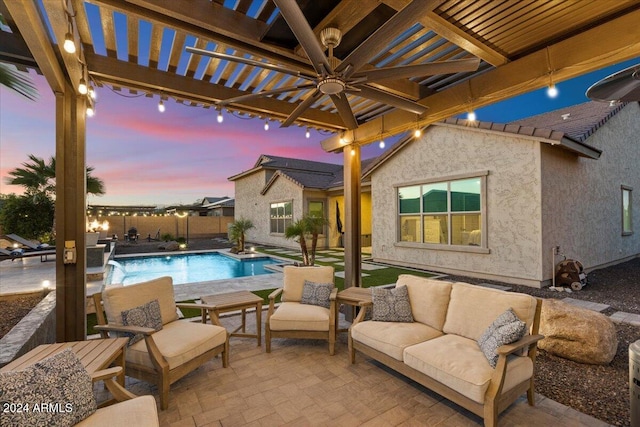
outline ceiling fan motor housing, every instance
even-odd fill
[[[334,48],[338,46],[341,42],[342,34],[340,30],[336,28],[329,27],[322,30],[320,34],[320,38],[323,45],[327,48]]]
[[[323,79],[319,82],[317,87],[323,94],[328,95],[334,95],[343,92],[346,86],[345,82],[341,79],[333,77],[328,77]]]

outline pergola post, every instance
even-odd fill
[[[85,134],[86,130],[84,97],[77,96],[72,86],[67,82],[64,93],[56,92],[56,203],[55,207],[56,249],[56,341],[61,342],[86,340],[86,245],[85,240],[86,218],[86,195]],[[65,248],[75,247],[75,262],[65,264]]]
[[[361,151],[360,146],[354,144],[344,148],[343,152],[344,158],[344,190],[345,212],[345,227],[346,229],[344,242],[345,280],[345,289],[352,286],[361,287],[361,172]]]

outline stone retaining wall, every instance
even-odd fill
[[[0,367],[4,366],[16,358],[26,353],[39,345],[43,344],[54,343],[56,331],[55,324],[55,312],[56,292],[50,292],[38,305],[3,337],[0,340]]]

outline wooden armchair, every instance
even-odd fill
[[[103,426],[107,427],[122,426],[150,427],[159,426],[159,422],[156,403],[155,399],[150,395],[142,396],[137,396],[131,393],[121,386],[114,378],[121,373],[122,367],[115,367],[95,372],[92,376],[92,382],[104,381],[105,386],[113,396],[117,403],[107,406],[101,407],[93,414],[76,425],[82,427],[98,427]]]
[[[276,290],[269,295],[269,306],[265,326],[266,353],[271,351],[271,337],[322,339],[328,340],[330,355],[334,355],[336,335],[335,321],[337,288],[332,289],[329,299],[329,308],[301,303],[305,280],[317,283],[327,283],[334,284],[334,268],[327,266],[299,267],[290,266],[284,266],[283,287]],[[281,294],[281,305],[275,309],[275,299]]]
[[[221,353],[223,368],[228,366],[229,341],[226,329],[220,325],[214,325],[178,320],[176,308],[196,308],[204,311],[215,307],[202,304],[175,304],[172,278],[164,277],[152,281],[121,287],[113,287],[94,295],[98,324],[95,329],[100,331],[103,338],[108,338],[109,332],[117,334],[142,334],[144,339],[130,345],[126,350],[126,375],[157,384],[160,394],[161,409],[167,409],[170,385],[217,355]],[[158,328],[127,325],[123,324],[123,313],[135,308],[149,306],[150,302],[155,307],[159,306],[162,326]],[[157,299],[157,305],[152,303]]]

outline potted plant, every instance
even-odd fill
[[[236,242],[236,251],[234,251],[232,247],[232,252],[241,253],[245,252],[245,234],[249,229],[255,228],[251,220],[241,218],[231,223],[228,228],[229,234],[229,239]]]
[[[313,266],[315,263],[315,256],[317,245],[318,237],[326,223],[325,217],[306,214],[304,217],[293,223],[285,229],[285,238],[297,241],[300,245],[302,256],[304,266]],[[311,249],[309,250],[307,246],[307,241],[311,238]]]

